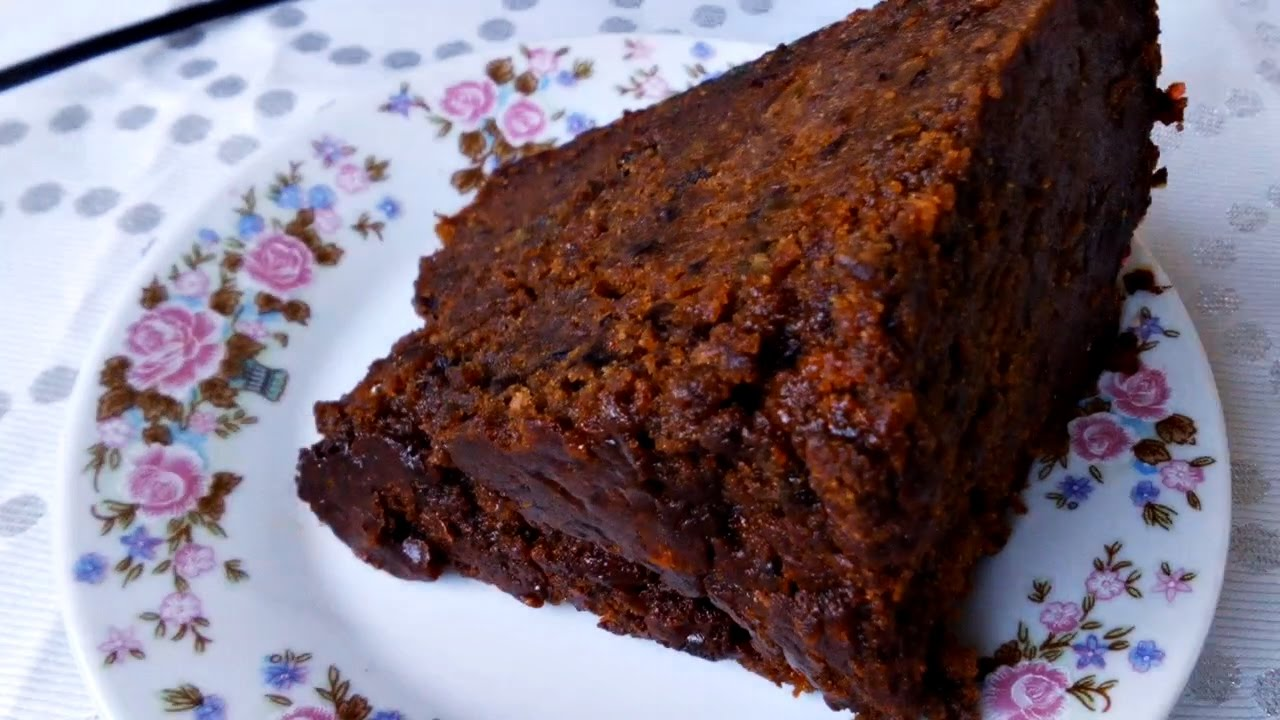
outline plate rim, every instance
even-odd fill
[[[177,255],[185,237],[222,204],[215,187],[147,251],[125,279],[120,292],[104,302],[104,319],[81,357],[80,370],[68,402],[59,436],[55,477],[52,555],[59,615],[76,667],[97,711],[114,718],[118,709],[107,702],[106,677],[90,658],[93,640],[81,633],[76,620],[88,614],[69,570],[75,559],[72,501],[76,498],[75,484],[82,476],[76,454],[89,435],[84,415],[91,412],[99,388],[98,365],[108,356],[126,318],[135,311],[127,299]],[[1203,654],[1221,599],[1228,568],[1229,546],[1234,517],[1233,490],[1230,480],[1230,439],[1220,388],[1200,332],[1180,292],[1176,300],[1194,335],[1194,353],[1208,375],[1207,400],[1212,402],[1215,421],[1222,430],[1222,447],[1218,460],[1225,470],[1223,519],[1227,532],[1215,557],[1213,586],[1205,586],[1209,611],[1194,643],[1195,656],[1170,683],[1172,690],[1159,705],[1166,716],[1180,701],[1199,657]],[[236,168],[218,187],[245,177],[255,176],[278,164],[283,150],[300,142],[322,119],[351,111],[362,98],[379,96],[379,90],[365,87],[337,92],[297,126],[278,138],[251,162]],[[631,38],[662,43],[707,41],[722,47],[733,46],[764,54],[772,49],[771,45],[703,36],[656,33],[628,33],[617,35],[591,35],[550,39],[541,44],[578,46]],[[462,57],[462,62],[476,63],[476,56],[498,56],[521,48],[521,42],[505,42]],[[1167,272],[1138,229],[1133,242],[1142,246],[1154,267],[1168,278]],[[449,60],[424,66],[417,73],[431,73]]]

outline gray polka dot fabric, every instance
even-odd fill
[[[242,77],[235,75],[229,75],[217,79],[210,83],[206,88],[206,92],[210,97],[217,98],[229,98],[238,95],[246,89],[247,85],[247,81]]]
[[[255,106],[259,113],[267,117],[277,117],[285,115],[292,111],[296,102],[296,96],[292,91],[285,89],[275,89],[263,93],[255,100]]]
[[[1276,668],[1267,671],[1259,676],[1254,686],[1253,693],[1256,704],[1268,717],[1280,717],[1280,668]]]
[[[119,203],[120,193],[112,188],[104,187],[90,188],[75,200],[75,211],[80,215],[86,218],[94,218],[112,210]]]
[[[26,189],[18,199],[18,207],[24,212],[31,214],[37,214],[47,212],[58,206],[66,192],[60,184],[53,182],[43,182]]]
[[[636,23],[632,20],[622,17],[608,17],[600,24],[600,31],[607,33],[621,33],[634,32],[637,27]]]
[[[473,48],[469,43],[459,40],[455,40],[438,45],[435,49],[433,53],[437,60],[444,60],[453,57],[471,52]]]
[[[200,58],[187,61],[179,66],[178,73],[181,77],[189,79],[204,76],[211,72],[216,68],[217,64],[213,59],[207,58]]]
[[[209,118],[194,114],[187,114],[177,119],[173,124],[170,130],[170,137],[174,143],[182,145],[189,145],[203,140],[209,133],[213,123]]]
[[[38,639],[62,633],[49,579],[25,580],[3,570],[20,559],[23,567],[49,567],[57,432],[94,333],[117,304],[137,290],[125,285],[144,257],[174,241],[184,218],[268,149],[292,135],[322,106],[349,91],[385,84],[389,89],[432,63],[597,33],[676,33],[773,45],[792,40],[873,0],[381,0],[313,0],[290,3],[176,34],[0,95],[0,198],[0,270],[23,258],[34,270],[3,275],[0,298],[8,316],[0,337],[0,616],[38,625],[17,631],[0,622],[0,719],[90,720],[95,712],[62,642],[52,655]],[[1172,717],[1176,720],[1256,720],[1280,716],[1280,444],[1272,439],[1280,425],[1280,303],[1276,303],[1280,249],[1280,0],[1165,0],[1166,81],[1187,81],[1192,99],[1183,132],[1160,126],[1154,136],[1172,181],[1157,195],[1143,235],[1167,269],[1195,320],[1214,368],[1230,428],[1234,518],[1224,599],[1207,647]],[[28,307],[25,297],[47,297],[57,287],[60,307]]]
[[[29,126],[24,122],[15,120],[0,121],[0,146],[16,144],[26,136],[29,130]]]
[[[89,122],[91,115],[89,110],[82,104],[75,104],[63,108],[57,111],[50,120],[48,125],[50,130],[55,133],[69,133],[81,129]]]
[[[119,113],[116,118],[116,123],[117,127],[123,130],[137,130],[142,128],[151,122],[155,117],[157,113],[156,109],[152,107],[144,105],[135,105]]]
[[[269,14],[268,19],[272,25],[282,28],[289,28],[296,27],[303,24],[306,19],[306,13],[295,5],[288,5],[277,9]]]
[[[205,31],[199,27],[194,29],[186,30],[174,34],[165,39],[165,43],[170,49],[179,50],[187,49],[200,44],[205,39]]]
[[[482,39],[494,42],[506,40],[512,37],[515,32],[515,26],[511,21],[504,18],[496,18],[483,22],[479,27],[478,34]]]
[[[146,202],[131,206],[121,215],[117,223],[120,230],[127,234],[134,235],[142,234],[152,230],[159,225],[164,216],[163,210],[154,203]]]
[[[41,372],[32,383],[29,390],[29,395],[34,402],[41,404],[48,404],[62,400],[69,396],[77,376],[77,369],[63,365],[57,365],[49,368]]]
[[[322,51],[329,45],[331,41],[328,35],[320,32],[309,31],[300,34],[293,39],[291,43],[292,47],[300,52],[309,53]]]
[[[1210,644],[1201,655],[1185,692],[1190,699],[1219,706],[1225,703],[1241,690],[1242,682],[1242,674],[1238,661],[1218,647]]]
[[[235,135],[224,140],[219,146],[217,152],[218,159],[227,164],[235,164],[241,161],[259,147],[259,141],[252,137],[244,135]]]
[[[338,65],[358,65],[367,61],[371,56],[370,51],[362,47],[356,46],[348,46],[339,48],[330,53],[329,58],[332,62]]]
[[[699,27],[706,28],[714,28],[724,24],[727,17],[727,13],[724,7],[717,5],[701,5],[696,8],[693,14],[693,23]]]
[[[390,69],[405,69],[417,66],[422,62],[422,56],[417,51],[409,50],[398,50],[387,54],[383,59],[383,64]]]
[[[0,538],[16,536],[26,531],[39,522],[46,512],[47,506],[45,501],[39,496],[32,494],[25,494],[0,502]]]

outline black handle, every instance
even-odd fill
[[[210,21],[231,16],[277,3],[283,0],[206,0],[162,15],[80,41],[73,44],[0,70],[0,91],[9,89],[98,56],[104,55],[136,44],[167,35]]]

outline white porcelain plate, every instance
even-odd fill
[[[834,717],[818,697],[795,697],[731,663],[713,663],[596,629],[594,617],[563,608],[530,609],[492,588],[454,578],[415,585],[362,566],[294,496],[295,451],[313,441],[312,402],[339,397],[416,321],[409,302],[418,257],[435,249],[435,214],[457,211],[496,165],[582,132],[760,55],[760,46],[681,38],[608,36],[458,59],[415,71],[409,80],[336,103],[231,187],[215,187],[198,221],[150,252],[135,291],[122,301],[81,375],[66,445],[59,555],[69,633],[100,704],[114,719],[287,720],[570,720],[734,717],[738,720]],[[1062,456],[1037,463],[1011,545],[982,569],[966,632],[996,667],[985,683],[986,718],[1040,720],[1108,715],[1128,720],[1163,719],[1181,691],[1210,623],[1222,577],[1231,507],[1223,422],[1209,366],[1182,304],[1150,257],[1137,254],[1125,269],[1132,291],[1123,322],[1133,342],[1126,373],[1108,373],[1063,437]]]

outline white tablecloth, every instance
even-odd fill
[[[672,31],[772,43],[790,40],[869,1],[841,0],[316,0],[276,8],[122,52],[0,96],[0,413],[0,720],[84,720],[95,715],[71,657],[59,619],[54,584],[51,544],[59,436],[69,392],[95,329],[117,301],[129,270],[243,161],[290,133],[311,109],[345,91],[411,68],[512,39],[532,42],[601,32]],[[1156,251],[1188,301],[1217,373],[1231,435],[1236,505],[1226,589],[1210,643],[1174,717],[1215,720],[1280,717],[1280,443],[1280,226],[1280,0],[1163,0],[1167,80],[1186,80],[1193,98],[1185,134],[1160,133],[1173,184],[1159,193],[1147,231]],[[55,0],[0,7],[0,65],[96,28],[177,4],[170,0],[100,3],[89,0]]]

